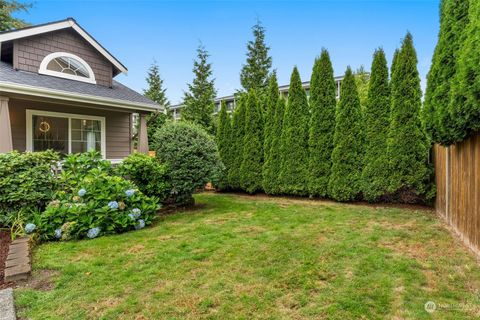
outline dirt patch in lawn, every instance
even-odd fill
[[[11,242],[10,232],[7,230],[0,230],[0,290],[9,287],[13,285],[13,283],[5,283],[4,280],[5,263],[8,255],[9,250],[9,246]]]
[[[43,291],[47,291],[51,290],[55,288],[55,282],[54,284],[55,279],[59,276],[60,272],[56,270],[47,269],[39,270],[33,272],[31,277],[25,281],[18,281],[16,287],[21,288],[29,288],[35,290]]]

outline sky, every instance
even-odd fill
[[[285,1],[218,1],[140,1],[112,0],[64,1],[37,0],[29,12],[16,15],[33,24],[49,22],[72,17],[129,69],[128,75],[118,75],[115,79],[140,92],[147,86],[145,79],[149,66],[156,60],[166,89],[167,96],[172,104],[180,103],[187,86],[193,79],[192,69],[197,47],[202,44],[209,50],[218,97],[229,95],[240,89],[240,70],[246,59],[246,43],[253,38],[251,28],[259,18],[266,30],[266,41],[273,59],[273,68],[277,70],[279,85],[288,84],[293,67],[297,66],[303,81],[309,80],[314,60],[320,53],[322,48],[328,48],[336,75],[343,75],[348,65],[355,69],[363,65],[369,71],[374,50],[379,47],[384,48],[390,64],[393,53],[408,30],[412,33],[418,56],[418,66],[424,90],[426,76],[429,70],[439,28],[439,0],[389,0]]]

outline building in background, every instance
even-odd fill
[[[226,102],[227,112],[231,112],[235,109],[236,105],[235,95],[231,95],[227,96],[221,97],[215,100],[214,114],[217,114],[220,110],[221,102],[224,101]],[[172,114],[174,120],[179,120],[181,117],[181,113],[183,106],[182,104],[178,104],[170,107]],[[344,77],[342,76],[336,76],[335,80],[337,87],[337,100],[340,95],[340,90],[341,82]],[[284,85],[279,87],[280,92],[286,99],[288,96],[289,85]],[[302,83],[303,88],[305,89],[308,97],[310,92],[310,80]]]

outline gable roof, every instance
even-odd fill
[[[122,108],[133,110],[152,111],[163,111],[164,107],[157,104],[144,96],[114,80],[111,88],[78,81],[55,77],[24,71],[14,69],[10,64],[0,61],[0,94],[4,92],[9,93],[26,95],[47,98],[51,98],[83,103]]]
[[[9,31],[0,32],[0,43],[2,42],[9,41],[41,34],[59,30],[71,28],[74,30],[100,53],[121,72],[126,74],[128,71],[126,67],[98,42],[86,31],[72,18],[67,18],[67,19],[59,21],[43,24],[28,27]]]

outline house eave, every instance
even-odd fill
[[[24,85],[20,85],[15,83],[1,82],[0,85],[0,96],[2,93],[19,94],[29,96],[54,99],[66,101],[112,107],[132,110],[137,111],[143,111],[154,112],[158,111],[163,112],[163,107],[117,99],[106,98],[97,96],[80,94],[57,90]]]

